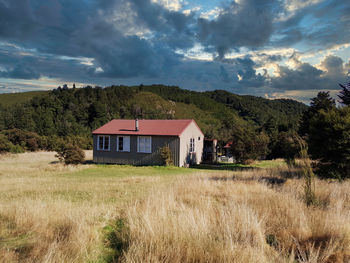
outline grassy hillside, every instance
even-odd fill
[[[245,95],[247,96],[241,96],[221,90],[206,92],[204,93],[216,101],[221,103],[232,109],[234,111],[240,116],[246,120],[259,125],[260,126],[272,121],[288,126],[296,126],[301,115],[307,108],[305,104],[289,99],[282,99],[270,100],[259,97]]]
[[[227,121],[234,123],[235,126],[241,126],[239,127],[249,126],[249,124],[226,106],[211,99],[206,97],[203,104],[203,98],[199,98],[198,97],[195,102],[190,102],[186,99],[180,99],[175,96],[168,99],[150,91],[139,91],[128,101],[128,107],[132,109],[136,107],[140,109],[143,116],[150,119],[195,119],[202,130],[207,136],[220,137],[220,138],[225,136],[224,132],[220,129],[227,129],[226,125],[231,128]],[[198,100],[200,104],[196,102]]]
[[[18,104],[28,102],[34,97],[37,96],[45,95],[49,93],[48,91],[29,91],[31,92],[13,93],[6,93],[0,94],[0,105],[5,107],[15,105],[13,104]]]
[[[350,257],[350,189],[350,182],[331,182],[315,179],[316,204],[308,208],[304,202],[304,180],[298,178],[298,171],[280,163],[265,163],[259,167],[267,165],[273,169],[242,167],[240,171],[206,170],[166,167],[140,167],[105,165],[92,165],[65,166],[57,162],[53,152],[37,152],[15,155],[0,155],[0,262],[201,262],[243,262],[347,262]]]
[[[282,131],[295,131],[298,126],[300,116],[307,106],[292,100],[277,100],[273,101],[251,96],[239,96],[225,91],[199,92],[184,90],[177,87],[160,85],[142,86],[113,86],[104,88],[96,87],[90,87],[71,89],[57,89],[47,92],[37,92],[0,95],[0,101],[6,101],[8,107],[0,107],[0,131],[17,128],[37,133],[42,136],[55,137],[79,136],[91,140],[91,131],[99,127],[112,119],[118,118],[127,119],[133,118],[154,119],[195,119],[204,133],[206,137],[227,141],[243,130],[252,130],[251,134],[256,133],[266,132],[271,138]]]

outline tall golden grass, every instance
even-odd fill
[[[281,171],[256,170],[221,176],[205,175],[179,178],[171,188],[157,189],[143,202],[138,202],[128,209],[126,220],[129,224],[129,248],[125,251],[121,261],[130,262],[291,262],[350,262],[350,183],[316,181],[318,204],[311,208],[306,206],[303,197],[303,179],[276,180],[276,172],[281,174]],[[270,182],[279,184],[271,185]]]
[[[0,262],[90,262],[102,261],[105,252],[103,228],[119,216],[122,211],[131,200],[140,198],[142,194],[146,193],[146,189],[157,183],[161,183],[161,179],[152,177],[136,177],[132,176],[120,178],[116,177],[92,176],[75,176],[75,172],[88,171],[93,165],[68,166],[58,163],[54,153],[42,152],[0,156]],[[89,151],[86,156],[92,156]]]
[[[89,172],[95,165],[65,166],[55,162],[54,153],[40,153],[0,156],[0,262],[104,262],[110,260],[127,262],[350,262],[350,182],[334,182],[315,180],[316,200],[313,206],[307,207],[304,200],[304,180],[291,177],[297,170],[286,167],[240,171],[200,171],[194,174],[167,177],[157,176],[92,176]],[[117,240],[107,240],[103,229],[107,225],[112,225],[122,219],[123,235],[116,233]],[[104,256],[114,249],[120,249],[114,258]],[[112,229],[120,230],[120,226]]]

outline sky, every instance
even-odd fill
[[[270,98],[292,98],[306,103],[320,91],[330,91],[334,97],[340,89],[338,83],[344,84],[350,80],[350,0],[236,0],[232,1],[214,0],[13,0],[0,0],[0,93],[53,89],[66,83],[71,87],[74,82],[77,87],[91,86],[165,84],[198,91],[221,89],[240,94],[246,94]]]

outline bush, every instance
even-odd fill
[[[11,142],[8,139],[4,134],[0,134],[0,154],[9,152],[12,153],[23,153],[24,151],[24,149],[19,145],[15,145]]]
[[[7,137],[10,142],[14,145],[19,145],[20,147],[30,151],[36,151],[40,149],[42,149],[41,144],[41,137],[37,133],[31,132],[26,131],[18,129],[10,129],[12,130],[8,130],[4,131],[4,133]]]
[[[84,152],[79,146],[71,144],[68,144],[63,146],[62,145],[61,149],[57,150],[57,154],[56,157],[58,157],[60,161],[65,163],[66,165],[71,164],[75,165],[79,164],[84,163],[85,159],[85,154]]]
[[[12,147],[14,146],[7,138],[5,135],[1,134],[0,135],[0,153],[3,153],[10,152]]]
[[[288,162],[293,160],[296,158],[300,157],[301,145],[299,142],[305,143],[300,137],[299,135],[294,132],[279,132],[278,136],[274,142],[272,142],[271,149],[271,153],[269,157],[273,159],[276,158],[283,158]]]
[[[172,159],[170,147],[167,145],[161,148],[160,149],[161,156],[163,163],[163,165],[167,166],[172,165],[173,165],[173,161]]]
[[[268,136],[264,132],[258,133],[250,129],[240,130],[236,131],[232,138],[231,152],[238,163],[244,163],[248,160],[252,160],[263,159],[265,158],[268,152],[268,148],[269,140]]]

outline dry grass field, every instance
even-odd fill
[[[0,261],[7,262],[195,262],[350,262],[350,182],[344,183],[315,180],[316,204],[308,208],[303,201],[303,180],[291,176],[297,173],[286,166],[267,168],[243,169],[239,171],[187,169],[178,168],[83,165],[72,167],[57,163],[53,153],[38,152],[4,156],[0,156]]]

